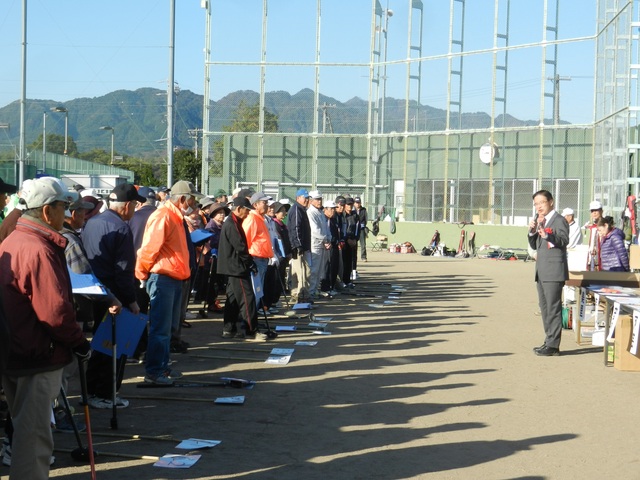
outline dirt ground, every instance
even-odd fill
[[[103,480],[186,479],[479,479],[545,479],[640,478],[635,432],[640,424],[638,375],[604,366],[601,348],[576,346],[572,331],[564,331],[560,357],[536,358],[531,349],[543,341],[541,321],[538,316],[532,262],[442,258],[375,252],[359,269],[362,275],[356,290],[359,295],[319,301],[314,314],[333,317],[327,328],[332,335],[316,335],[305,332],[282,334],[274,341],[259,343],[221,340],[221,316],[193,321],[190,329],[184,330],[184,339],[193,345],[188,354],[175,355],[175,368],[184,372],[188,381],[216,381],[225,375],[257,381],[253,390],[214,387],[139,389],[143,366],[128,366],[121,395],[132,402],[129,408],[118,411],[118,430],[110,430],[111,410],[91,410],[95,447],[100,453],[96,477]],[[217,447],[197,452],[203,456],[190,470],[153,468],[154,457],[177,452],[177,441],[191,437],[222,441]],[[65,450],[76,448],[74,435],[55,434],[57,462],[50,472],[53,479],[90,479],[89,465],[76,463]],[[296,349],[287,366],[264,363],[273,347]],[[245,395],[244,406],[214,405],[215,397]],[[393,284],[405,287],[396,304],[382,305]],[[80,419],[77,384],[69,389]],[[284,325],[289,318],[279,314],[271,319],[273,325]],[[318,341],[316,346],[294,346],[300,340]],[[8,478],[8,467],[0,467],[2,478]]]

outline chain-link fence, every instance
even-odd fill
[[[279,197],[293,197],[297,187],[317,188],[327,195],[342,194],[360,195],[368,205],[384,205],[405,220],[461,222],[525,225],[532,214],[532,193],[543,188],[553,191],[558,208],[571,207],[585,215],[594,192],[593,65],[578,68],[573,61],[579,54],[594,58],[596,0],[583,2],[584,19],[580,21],[557,0],[523,4],[506,0],[427,2],[419,0],[379,0],[351,2],[332,0],[291,3],[278,0],[249,0],[242,5],[247,28],[220,39],[219,34],[239,8],[232,0],[212,0],[209,4],[210,37],[205,68],[210,87],[204,126],[205,191],[251,185]],[[565,110],[560,109],[561,86]],[[576,73],[572,78],[559,73]]]

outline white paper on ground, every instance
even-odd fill
[[[278,332],[278,331],[283,332],[291,332],[296,331],[296,326],[294,325],[291,326],[287,325],[278,325],[275,327],[275,331]]]
[[[271,355],[290,355],[294,353],[294,349],[277,348],[273,348],[271,352]]]
[[[334,317],[322,316],[314,315],[313,318],[315,321],[322,322],[327,322],[327,323],[334,319],[332,318]]]
[[[184,469],[189,468],[195,464],[201,457],[201,455],[187,455],[167,454],[162,457],[156,462],[153,465],[153,466],[165,468],[179,468]]]
[[[316,346],[318,342],[316,341],[298,341],[293,345],[302,346]]]
[[[278,355],[276,356],[269,356],[265,362],[265,363],[270,364],[284,365],[288,364],[291,358],[291,355],[286,355],[282,356]]]
[[[310,327],[317,328],[323,328],[327,327],[327,323],[311,322],[307,325]]]
[[[311,308],[311,304],[309,303],[297,303],[291,308],[294,310],[300,310],[309,309]]]
[[[319,335],[331,335],[331,332],[325,331],[315,330],[317,331],[313,331],[312,334]]]
[[[219,404],[243,404],[245,400],[245,396],[234,396],[230,397],[219,397],[214,400],[214,403]]]
[[[214,447],[221,443],[221,441],[192,438],[190,438],[180,442],[175,448],[180,449],[190,450],[194,450]]]

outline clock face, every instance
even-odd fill
[[[495,150],[493,146],[489,143],[485,143],[480,147],[479,154],[480,160],[485,164],[491,164],[495,155]]]

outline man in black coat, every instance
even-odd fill
[[[367,225],[368,219],[367,209],[362,205],[361,197],[354,197],[354,211],[357,217],[359,225],[359,233],[360,253],[360,257],[362,261],[367,262],[367,251],[366,242],[368,234],[368,229]],[[357,254],[354,260],[354,266],[357,270]]]
[[[253,208],[249,201],[244,197],[239,197],[234,200],[234,208],[223,224],[221,231],[218,252],[217,274],[227,276],[226,302],[224,310],[223,327],[223,338],[231,338],[235,336],[247,339],[254,339],[258,338],[257,321],[257,307],[251,279],[251,274],[257,274],[257,267],[248,250],[246,235],[242,227],[242,222]],[[238,326],[243,320],[246,324],[245,328],[246,333],[241,331],[242,326]]]

